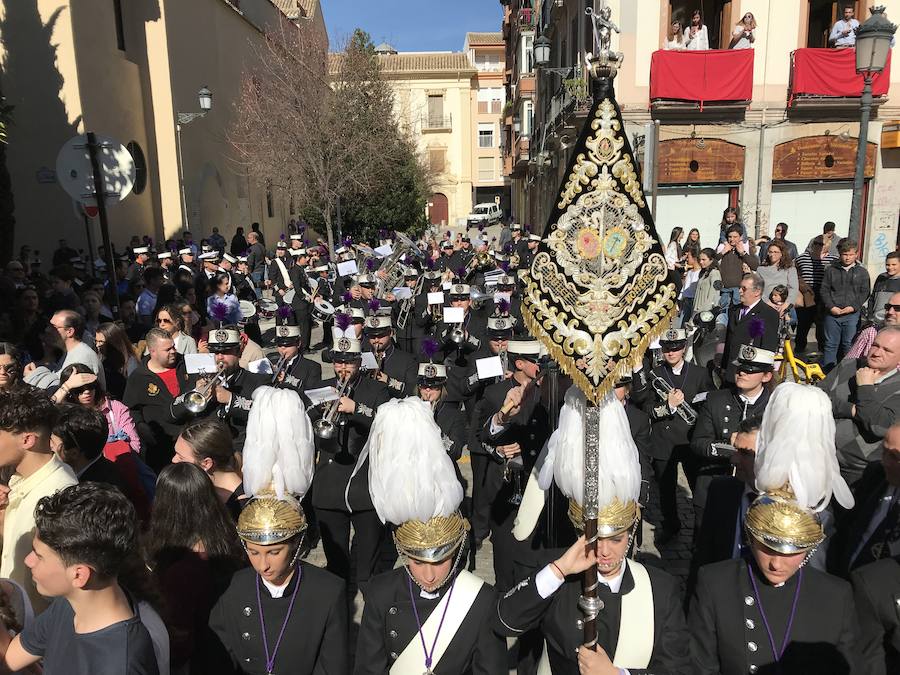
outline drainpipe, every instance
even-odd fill
[[[758,239],[761,235],[761,199],[762,189],[764,150],[766,126],[765,122],[767,109],[765,106],[762,110],[762,117],[760,127],[758,146],[757,188],[756,201],[755,224],[755,235],[754,239]]]

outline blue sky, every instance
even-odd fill
[[[357,26],[369,32],[375,44],[386,40],[399,51],[462,51],[466,32],[481,31],[497,31],[501,30],[502,8],[498,0],[320,0],[332,48],[338,48]]]

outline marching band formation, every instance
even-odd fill
[[[100,383],[96,356],[82,354],[84,324],[71,309],[58,309],[51,318],[69,360],[83,359],[63,371],[26,365],[24,382],[13,388],[14,347],[0,347],[0,453],[34,451],[53,406],[37,388],[50,390],[54,403],[97,403],[113,425],[114,409],[130,413],[134,424],[110,431],[106,446],[137,440],[142,462],[131,447],[111,454],[130,480],[121,486],[137,512],[119,496],[73,484],[100,460],[66,430],[55,442],[69,467],[54,459],[62,490],[37,502],[33,551],[26,559],[33,581],[6,547],[28,478],[11,480],[5,508],[3,574],[26,586],[22,597],[63,596],[11,641],[5,661],[12,670],[61,661],[53,636],[82,631],[86,607],[124,607],[135,617],[125,573],[115,570],[126,549],[136,547],[134,531],[105,544],[104,567],[90,553],[108,531],[150,511],[146,566],[166,597],[161,610],[179,673],[497,675],[515,669],[521,675],[900,673],[900,428],[896,402],[900,329],[895,322],[873,331],[865,367],[839,365],[821,386],[774,380],[785,320],[761,300],[765,282],[757,273],[741,273],[740,303],[723,308],[728,313],[720,361],[701,358],[697,349],[716,317],[714,310],[686,317],[680,328],[677,278],[668,265],[642,191],[611,84],[622,55],[609,50],[609,7],[592,16],[599,50],[590,60],[594,102],[543,236],[511,225],[511,242],[495,249],[482,230],[472,237],[445,232],[436,250],[402,232],[384,232],[377,243],[348,241],[331,253],[292,232],[267,253],[258,230],[248,233],[246,256],[186,244],[154,255],[149,246],[134,246],[126,279],[147,286],[138,299],[135,314],[154,319],[158,327],[143,332],[141,362],[126,365],[121,408],[114,407]],[[664,550],[684,526],[693,530],[685,585],[662,561],[641,552],[643,522],[651,498],[659,504],[654,545]],[[89,538],[79,534],[97,523],[74,525],[54,536],[54,520],[89,512],[100,501],[115,515]],[[193,297],[207,324],[195,345],[182,316],[191,316],[192,302],[159,304],[164,286]],[[214,506],[201,513],[174,481],[195,471]],[[677,496],[680,465],[692,492],[693,522],[682,522]],[[858,442],[858,476],[841,470],[836,443]],[[489,538],[493,585],[473,572]],[[136,627],[124,643],[149,655],[149,639]],[[128,667],[127,673],[168,672],[168,641],[157,667]],[[362,591],[363,611],[357,631],[352,620],[356,591]],[[320,542],[325,570],[306,560]],[[900,315],[900,295],[890,295],[885,312]],[[230,546],[235,571],[216,556]],[[55,585],[44,560],[59,558]],[[314,325],[322,328],[321,344],[311,345]],[[0,594],[0,617],[5,621],[6,590]]]

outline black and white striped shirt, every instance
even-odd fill
[[[838,259],[836,256],[828,255],[822,258],[814,258],[810,256],[808,252],[803,252],[795,261],[799,277],[804,282],[812,289],[817,299],[818,299],[820,288],[824,275],[825,269]]]

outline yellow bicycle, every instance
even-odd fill
[[[792,342],[793,335],[786,313],[779,328],[781,347],[774,360],[781,362],[777,372],[777,382],[786,382],[789,371],[793,376],[793,381],[800,383],[812,384],[825,379],[825,374],[818,363],[807,363],[797,358],[794,353]]]

